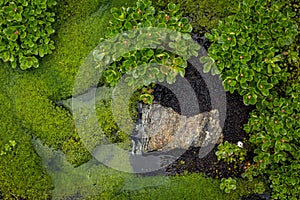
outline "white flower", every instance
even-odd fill
[[[243,148],[243,142],[239,141],[238,140],[237,145],[238,147]]]

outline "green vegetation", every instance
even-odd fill
[[[116,196],[116,199],[130,199],[132,196],[135,199],[160,199],[158,200],[170,199],[170,197],[173,199],[204,199],[211,200],[220,199],[224,200],[235,199],[240,199],[241,196],[253,193],[254,189],[254,184],[249,184],[244,181],[237,181],[236,185],[236,189],[229,194],[223,192],[220,188],[220,181],[205,177],[200,174],[192,173],[194,174],[186,174],[182,176],[174,176],[170,177],[170,181],[168,184],[164,183],[164,184],[152,187],[144,188],[137,190],[128,190],[123,191],[120,195]],[[148,179],[144,177],[141,181],[136,180],[140,185]],[[257,183],[257,180],[253,181]]]
[[[1,150],[0,155],[5,155],[11,152],[11,150],[12,152],[15,146],[16,146],[16,142],[13,140],[9,140],[7,144],[5,144],[3,149]]]
[[[36,153],[30,140],[30,137],[18,122],[14,114],[15,112],[13,105],[9,97],[3,88],[1,86],[0,100],[1,98],[0,105],[0,196],[5,199],[21,198],[28,199],[46,199],[50,197],[50,191],[52,188],[50,177],[42,167],[40,158]],[[7,83],[3,76],[1,78],[1,83]],[[4,70],[2,63],[1,70],[1,74],[5,74]],[[9,71],[10,66],[6,65]]]
[[[287,56],[292,60],[297,60],[298,55],[295,51],[285,55],[287,47],[291,45],[297,35],[297,25],[290,19],[297,14],[289,10],[282,10],[284,5],[280,1],[271,4],[266,1],[249,1],[239,2],[232,11],[236,13],[228,17],[223,21],[219,23],[217,29],[213,29],[211,33],[207,33],[206,36],[212,43],[209,49],[209,56],[214,63],[210,63],[210,68],[216,68],[220,71],[225,90],[232,92],[237,91],[242,96],[246,105],[252,104],[253,105],[269,96],[269,90],[281,81],[286,81],[289,74],[286,67],[282,69],[278,63],[282,61]]]
[[[141,90],[144,87],[143,94],[140,95],[140,99],[147,103],[151,104],[153,99],[150,86],[153,83],[157,81],[162,82],[165,80],[170,84],[174,83],[178,74],[184,78],[185,70],[187,66],[187,59],[193,55],[197,56],[198,46],[192,43],[190,35],[184,33],[192,32],[192,26],[188,23],[188,19],[181,16],[179,12],[179,6],[172,4],[168,4],[166,11],[157,11],[151,6],[152,2],[149,0],[138,0],[136,7],[111,8],[111,12],[114,17],[110,22],[103,42],[93,53],[94,59],[97,63],[97,67],[101,74],[103,71],[103,82],[109,86],[114,86],[118,83],[122,76],[127,75],[125,81],[132,88]],[[167,44],[174,53],[165,50]],[[156,27],[162,29],[148,29],[151,27]],[[159,67],[152,66],[157,63]],[[172,33],[166,30],[174,30]],[[112,62],[111,66],[105,67]],[[123,57],[116,57],[120,55]]]
[[[218,149],[215,154],[216,154],[218,160],[223,160],[227,163],[234,163],[241,164],[245,159],[246,154],[247,156],[247,150],[238,146],[239,145],[228,143],[230,142],[226,141],[225,142],[218,145]]]
[[[76,73],[86,55],[98,44],[100,37],[104,35],[102,31],[107,23],[106,21],[109,17],[109,10],[105,13],[104,5],[102,10],[97,7],[93,8],[93,15],[88,15],[85,19],[80,18],[82,13],[71,17],[61,25],[56,32],[54,39],[57,42],[56,49],[52,54],[47,56],[41,61],[38,69],[31,71],[10,70],[9,77],[14,77],[13,82],[6,84],[12,86],[7,89],[16,109],[16,117],[22,121],[22,125],[27,129],[35,136],[39,138],[46,144],[57,149],[62,149],[67,156],[68,160],[76,166],[80,165],[90,159],[90,155],[83,145],[75,129],[74,123],[70,112],[62,107],[57,107],[53,101],[62,99],[72,95],[73,86]],[[83,4],[89,4],[93,2],[98,5],[99,2],[90,1],[92,2],[80,2]],[[58,18],[65,16],[65,13],[58,13]],[[86,12],[92,12],[90,9]],[[118,3],[112,3],[113,5]]]
[[[204,198],[209,200],[222,199],[239,199],[241,196],[253,193],[257,186],[261,183],[256,179],[251,183],[238,179],[235,183],[237,189],[228,194],[223,192],[219,186],[221,181],[205,177],[201,174],[190,174],[186,173],[181,176],[177,176],[165,177],[161,176],[143,177],[117,171],[100,164],[97,160],[93,159],[79,167],[75,168],[67,161],[63,153],[49,148],[43,145],[38,141],[34,141],[35,147],[43,161],[43,165],[52,178],[55,187],[52,193],[54,199],[65,199],[75,197],[79,197],[83,199],[163,199],[168,199],[171,195],[173,199],[187,199]]]
[[[272,98],[266,101],[262,102],[258,109],[252,112],[248,123],[245,127],[245,130],[251,135],[249,140],[255,149],[256,156],[254,158],[255,163],[248,168],[244,173],[244,177],[252,178],[254,176],[263,175],[268,174],[268,180],[272,189],[274,199],[298,199],[300,195],[299,193],[300,181],[299,171],[300,167],[299,160],[300,159],[299,152],[300,149],[299,144],[299,130],[300,132],[299,121],[300,106],[299,95],[300,88],[299,83],[291,85],[286,91],[285,97],[280,97],[276,95]]]
[[[115,121],[112,111],[112,109],[111,100],[105,100],[107,101],[102,101],[96,102],[96,112],[99,123],[104,133],[109,139],[112,143],[124,142],[125,141],[129,139],[129,135],[125,133],[121,130],[119,128]],[[134,111],[135,113],[136,114],[132,114],[136,116],[137,112],[136,111],[136,105],[132,106],[133,113]]]
[[[50,39],[50,35],[54,33],[54,29],[52,27],[52,23],[56,20],[54,19],[55,13],[48,11],[56,4],[56,0],[42,0],[34,1],[18,0],[14,1],[4,0],[0,3],[1,8],[0,13],[1,18],[0,19],[1,30],[0,37],[0,59],[5,62],[9,62],[13,68],[19,67],[24,70],[32,67],[37,68],[39,65],[38,57],[44,57],[44,55],[51,53],[54,48],[54,41]]]
[[[41,199],[78,197],[88,199],[168,199],[172,197],[176,199],[239,199],[242,195],[264,192],[265,185],[254,177],[262,177],[267,181],[274,199],[299,199],[300,184],[299,169],[299,109],[299,46],[296,42],[297,30],[299,1],[255,1],[245,0],[233,6],[229,0],[216,1],[212,0],[194,1],[188,0],[178,1],[153,1],[153,8],[150,1],[140,1],[135,8],[136,0],[121,1],[117,0],[36,0],[27,1],[17,0],[13,2],[5,0],[0,3],[0,23],[1,27],[0,40],[0,95],[0,199]],[[102,38],[111,38],[117,33],[141,28],[149,25],[170,28],[188,34],[192,29],[191,24],[194,31],[201,34],[207,31],[212,31],[207,36],[213,43],[209,51],[210,56],[202,59],[205,64],[204,72],[221,73],[226,89],[232,92],[236,90],[243,96],[245,104],[255,104],[257,109],[253,111],[245,128],[250,137],[249,141],[255,150],[254,163],[245,166],[246,170],[242,176],[254,181],[231,179],[217,180],[205,177],[200,174],[186,174],[167,178],[158,176],[145,178],[117,171],[103,165],[92,159],[89,150],[103,139],[102,132],[113,143],[125,142],[128,146],[128,135],[119,129],[112,114],[112,102],[109,98],[96,101],[96,114],[102,129],[98,135],[79,137],[71,111],[62,106],[58,106],[56,102],[70,98],[73,93],[74,81],[79,69],[87,55],[94,50]],[[172,74],[170,69],[162,67],[154,75],[163,74],[171,84],[177,74],[183,76],[187,57],[180,57],[160,49],[156,51],[147,49],[129,53],[106,70],[101,84],[114,85],[120,76],[130,71],[130,66],[137,66],[154,60],[159,63],[171,65],[176,71]],[[244,159],[245,151],[226,142],[220,146],[217,154],[220,159],[239,163]],[[149,103],[153,101],[152,88],[147,77],[143,77],[145,87],[130,98],[130,115],[132,119],[136,116],[135,102],[142,99]],[[131,74],[141,78],[149,69],[145,68],[132,68]],[[93,74],[86,74],[85,81],[82,86],[83,90],[91,86]],[[128,156],[118,155],[110,160],[118,165],[122,156],[123,162],[128,162]],[[179,50],[187,44],[170,43],[170,48]],[[126,44],[126,40],[115,43],[117,50],[122,45]],[[127,79],[127,84],[134,84],[133,76]],[[195,47],[190,47],[190,51],[187,56],[194,54]],[[185,34],[172,36],[174,41]],[[38,138],[41,142],[34,142],[33,138]],[[181,16],[188,16],[192,22]],[[179,7],[171,3],[180,3]],[[219,19],[226,19],[218,24]]]
[[[257,176],[264,176],[270,187],[273,199],[299,199],[300,195],[299,190],[299,154],[299,111],[300,107],[299,98],[299,73],[300,73],[298,52],[299,48],[296,38],[299,34],[299,20],[297,2],[287,1],[246,1],[238,2],[232,9],[233,15],[229,16],[218,24],[217,28],[206,34],[207,38],[213,42],[209,49],[209,56],[201,60],[205,65],[205,71],[213,70],[214,74],[217,70],[221,75],[225,89],[231,93],[237,90],[239,94],[243,96],[245,105],[256,105],[256,110],[252,111],[248,122],[243,129],[250,135],[249,141],[255,150],[254,163],[247,166],[243,176],[251,179]],[[233,151],[221,144],[217,153],[220,159],[223,154],[221,150],[228,154]],[[261,185],[257,183],[256,192],[262,192]]]
[[[225,179],[227,178],[222,178],[221,180],[220,189],[225,191],[225,193],[229,193],[233,190],[236,190],[236,180],[231,178]]]
[[[69,199],[77,197],[83,199],[112,199],[116,196],[118,192],[123,186],[125,180],[132,179],[132,175],[114,170],[105,166],[94,159],[92,159],[78,167],[72,166],[67,160],[65,156],[61,151],[57,151],[44,145],[38,140],[33,140],[35,148],[42,160],[44,168],[46,168],[48,173],[51,176],[54,187],[52,192],[51,190],[53,200],[54,199]]]
[[[86,12],[95,14],[93,15],[87,14],[86,18],[82,18],[82,12],[77,15],[66,17],[66,21],[62,21],[60,26],[55,25],[57,33],[52,36],[56,44],[56,48],[53,54],[45,56],[40,62],[40,67],[34,70],[21,71],[19,68],[13,69],[6,63],[1,63],[0,73],[1,109],[0,143],[1,151],[5,151],[0,157],[0,194],[5,199],[19,198],[28,199],[50,199],[52,186],[50,177],[42,167],[40,159],[34,150],[33,146],[30,141],[31,136],[40,138],[43,143],[55,148],[60,149],[66,154],[66,157],[75,167],[91,159],[89,153],[82,144],[75,130],[72,117],[68,110],[55,105],[54,101],[68,97],[72,94],[73,82],[77,71],[86,55],[97,45],[100,37],[104,36],[102,30],[105,29],[109,17],[109,11],[106,11],[104,4],[98,13],[99,1],[68,1],[70,8],[73,4],[84,5],[88,5]],[[7,151],[4,147],[8,145],[10,140],[16,142],[15,146]],[[116,7],[120,5],[120,1],[113,1],[108,3]],[[67,13],[57,13],[57,18],[61,18],[67,16]],[[64,2],[58,1],[58,5],[52,9],[59,10],[60,5]]]
[[[215,27],[219,20],[221,20],[227,16],[230,12],[229,8],[232,6],[232,1],[228,0],[220,0],[218,1],[212,0],[161,0],[153,1],[153,5],[158,8],[162,10],[166,8],[168,3],[174,3],[180,5],[180,12],[185,16],[191,19],[191,24],[195,33],[203,34],[208,31]]]

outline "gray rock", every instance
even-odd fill
[[[164,107],[158,104],[152,104],[152,105],[143,106],[142,111],[142,123],[137,125],[136,130],[136,134],[132,137],[136,139],[133,142],[133,149],[132,153],[148,152],[155,151],[169,151],[175,149],[187,149],[190,147],[204,147],[213,143],[220,143],[223,137],[221,131],[223,130],[220,126],[218,110],[211,110],[210,112],[206,112],[190,117],[180,115],[170,108]],[[140,144],[137,144],[137,138],[140,138]]]

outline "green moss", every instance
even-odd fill
[[[57,47],[53,54],[45,57],[40,61],[41,67],[35,70],[22,71],[17,69],[9,70],[5,66],[0,79],[6,79],[1,86],[7,90],[14,104],[16,112],[16,117],[21,121],[23,126],[31,132],[34,136],[39,138],[46,144],[57,149],[61,149],[67,154],[67,158],[75,165],[79,165],[88,160],[90,156],[78,137],[74,125],[71,113],[67,110],[61,107],[55,105],[55,100],[59,100],[71,95],[76,74],[82,62],[86,56],[99,42],[99,38],[103,35],[102,31],[106,26],[109,16],[110,18],[108,9],[110,5],[121,4],[113,1],[108,3],[103,1],[84,1],[80,2],[74,1],[68,1],[68,5],[77,12],[66,18],[65,13],[58,13],[57,17],[64,17],[64,21],[60,21],[60,26],[56,26],[57,30],[56,35],[52,38],[55,40]],[[57,11],[64,12],[68,10],[59,9]],[[63,2],[58,2],[58,9],[61,4]],[[78,10],[81,5],[81,10]]]
[[[70,153],[69,149],[62,148],[67,143],[73,143],[71,138],[76,138],[77,133],[74,130],[74,123],[71,114],[66,110],[55,105],[52,101],[47,98],[45,88],[41,87],[44,85],[35,84],[40,80],[29,73],[21,73],[14,77],[13,85],[9,89],[9,93],[14,104],[16,117],[21,121],[23,126],[31,132],[34,136],[39,138],[48,145],[58,149],[63,149],[66,154]],[[79,155],[85,157],[84,159],[78,158],[82,162],[75,162],[76,159],[71,159],[72,163],[81,163],[89,159],[89,153],[85,149],[83,145],[72,146],[75,152],[70,152],[73,154],[78,151],[80,151]]]
[[[176,176],[170,177],[170,181],[166,184],[158,185],[154,184],[156,179],[160,180],[159,177],[154,177],[151,181],[154,187],[146,187],[141,189],[133,190],[125,190],[118,196],[114,199],[131,199],[132,196],[135,199],[159,199],[163,200],[172,198],[173,199],[197,199],[214,200],[218,199],[227,200],[235,200],[240,199],[241,196],[250,194],[254,192],[254,186],[257,181],[249,182],[238,180],[237,189],[228,194],[220,190],[220,181],[210,178],[206,178],[200,174],[192,173],[194,174],[187,174],[183,176]],[[147,181],[147,178],[141,178],[134,181],[138,182],[140,186]]]
[[[86,55],[97,45],[103,29],[105,28],[109,17],[109,13],[105,7],[108,3],[103,5],[102,9],[98,10],[103,1],[86,1],[85,3],[77,1],[68,1],[69,8],[77,12],[68,16],[64,13],[58,13],[57,17],[62,17],[60,22],[56,24],[57,31],[53,38],[55,40],[57,47],[53,55],[44,57],[40,62],[41,68],[34,70],[23,71],[16,69],[12,69],[6,64],[1,63],[0,74],[0,113],[0,147],[4,146],[10,140],[16,141],[16,146],[11,153],[0,156],[0,194],[5,199],[19,198],[28,199],[49,199],[51,196],[50,191],[52,187],[50,178],[41,166],[41,162],[30,141],[31,136],[40,138],[42,142],[57,149],[61,149],[66,155],[67,160],[77,166],[85,162],[90,159],[90,155],[82,144],[74,128],[74,124],[71,114],[66,109],[56,106],[53,100],[59,100],[72,94],[73,82],[77,71]],[[58,1],[58,7],[60,12],[67,12],[68,10],[61,7],[62,3]],[[120,5],[120,2],[113,1],[109,4]],[[28,134],[23,131],[28,129]],[[22,126],[19,126],[19,121]]]
[[[125,132],[121,130],[115,120],[112,110],[112,101],[110,100],[104,100],[96,102],[96,114],[100,125],[102,130],[112,143],[124,142],[129,140],[129,135],[125,133]],[[137,104],[140,94],[139,92],[135,92],[132,96],[131,98],[128,106],[130,118],[134,121],[136,120],[137,114]],[[120,108],[120,112],[124,112],[123,111],[124,108]],[[119,117],[122,114],[118,114]]]
[[[116,123],[112,112],[111,103],[110,101],[101,101],[97,106],[96,104],[97,108],[96,110],[98,119],[99,119],[99,123],[102,129],[105,134],[113,143],[118,142],[122,142],[127,139],[128,139],[128,135],[127,135],[119,129],[117,124]]]
[[[0,98],[0,150],[11,140],[16,142],[16,145],[4,155],[0,155],[0,193],[3,199],[13,199],[17,198],[28,199],[48,199],[50,196],[50,190],[52,189],[51,180],[41,165],[41,160],[34,150],[30,140],[30,136],[25,133],[21,126],[17,122],[16,118],[14,115],[15,112],[11,101],[7,95],[5,95],[5,91],[1,89]]]
[[[171,183],[151,187],[147,187],[134,191],[124,190],[124,180],[130,176],[124,173],[117,172],[97,163],[94,167],[81,165],[91,158],[75,128],[71,113],[66,109],[56,105],[55,101],[71,97],[76,74],[83,61],[99,42],[99,38],[103,37],[110,17],[109,8],[135,4],[135,0],[120,1],[116,0],[111,1],[105,0],[57,0],[58,4],[54,10],[56,14],[55,33],[52,37],[56,45],[56,51],[40,60],[40,68],[23,72],[17,69],[12,69],[7,65],[1,64],[0,77],[0,148],[11,140],[16,141],[16,146],[8,154],[0,156],[0,195],[5,199],[21,198],[26,199],[51,199],[51,189],[53,189],[49,175],[51,175],[55,188],[54,194],[63,194],[70,196],[77,194],[79,188],[81,192],[89,194],[89,190],[80,186],[97,186],[96,190],[99,194],[95,199],[130,199],[132,194],[135,199],[146,199],[155,198],[160,199],[172,197],[180,199],[187,197],[209,199],[238,199],[240,189],[231,194],[223,194],[219,189],[219,181],[205,178],[197,174],[171,178]],[[45,164],[49,174],[42,168],[41,161],[30,141],[31,137],[36,137],[52,148],[59,149],[65,154],[65,161],[59,173]],[[100,123],[106,126],[109,134],[113,133],[112,129],[117,130],[111,117],[110,106],[109,102],[106,106],[100,108],[98,115]],[[126,140],[128,136],[120,134],[120,137],[110,138],[116,142]],[[97,136],[91,138],[89,145],[93,146],[97,141]],[[136,112],[133,98],[130,106],[132,113]],[[211,4],[209,8],[216,15],[220,15]],[[143,178],[138,178],[131,181],[136,181]],[[153,177],[158,180],[162,177]],[[240,194],[246,193],[250,188]],[[113,160],[117,164],[118,159]],[[191,4],[188,0],[186,5]],[[241,186],[245,185],[244,181]]]
[[[45,82],[47,83],[49,92],[51,92],[50,97],[57,100],[66,98],[72,95],[72,93],[75,77],[79,68],[86,57],[99,43],[100,38],[104,36],[108,22],[111,17],[109,10],[110,7],[117,7],[134,4],[135,0],[118,1],[116,0],[112,1],[104,0],[82,0],[78,1],[68,0],[58,1],[57,13],[58,24],[56,28],[56,33],[53,38],[56,44],[56,49],[53,54],[46,57],[41,61],[41,69],[35,72],[37,76],[42,76]],[[87,81],[90,77],[86,77]]]

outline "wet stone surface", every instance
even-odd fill
[[[220,143],[222,139],[222,130],[219,124],[219,115],[218,110],[213,110],[189,117],[181,115],[176,112],[171,108],[165,107],[159,104],[153,104],[149,106],[143,106],[142,113],[142,128],[136,128],[143,133],[140,134],[142,141],[142,152],[161,151],[168,151],[176,149],[184,149],[186,150],[190,147],[204,147],[211,143]]]

